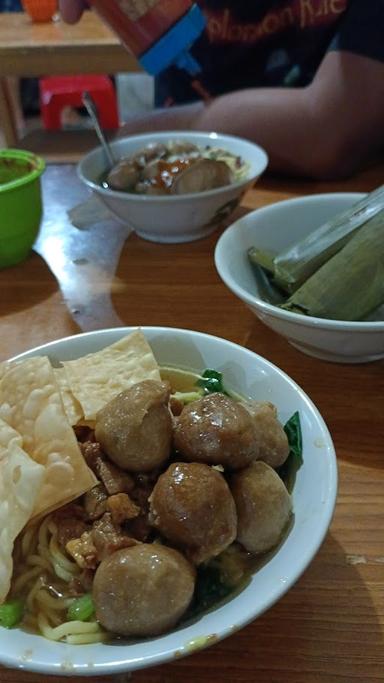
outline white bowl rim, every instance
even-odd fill
[[[9,359],[13,361],[44,353],[54,353],[56,347],[70,343],[80,338],[86,341],[96,337],[109,339],[107,343],[112,343],[110,337],[114,337],[113,342],[138,328],[144,333],[166,333],[173,332],[188,337],[192,334],[201,338],[224,343],[250,356],[265,367],[276,373],[298,393],[313,416],[323,435],[327,439],[325,455],[327,469],[327,478],[326,497],[322,500],[323,510],[319,525],[300,554],[300,563],[282,585],[264,600],[262,607],[253,614],[251,607],[245,615],[236,619],[236,623],[225,623],[214,631],[214,644],[233,634],[260,616],[282,598],[297,581],[311,563],[323,542],[329,528],[334,512],[337,496],[338,478],[337,461],[334,445],[326,423],[312,400],[294,380],[277,366],[263,357],[247,348],[221,337],[189,329],[159,326],[128,326],[124,327],[102,329],[68,336],[37,346]],[[58,661],[54,663],[44,660],[33,659],[33,655],[23,660],[9,652],[0,652],[0,663],[4,666],[23,669],[44,674],[67,676],[94,676],[125,673],[136,670],[150,667],[171,661],[176,657],[194,654],[210,645],[210,636],[200,636],[202,642],[195,642],[190,651],[180,652],[180,644],[169,646],[164,650],[159,643],[159,651],[149,655],[124,658],[124,645],[108,646],[110,653],[108,660],[90,665],[86,656],[82,663],[76,663],[66,668]],[[68,652],[79,647],[96,647],[94,646],[72,646],[61,643],[53,643],[57,646]],[[172,631],[170,637],[178,631]],[[236,595],[230,602],[236,599]]]
[[[220,276],[231,291],[248,304],[271,316],[307,327],[320,327],[324,329],[361,333],[384,330],[384,321],[347,321],[301,315],[292,311],[287,311],[262,300],[248,292],[235,281],[223,259],[223,255],[225,244],[230,238],[234,232],[238,231],[241,223],[252,221],[254,217],[268,216],[269,210],[277,206],[282,209],[286,206],[293,206],[308,203],[318,199],[331,201],[336,198],[345,199],[360,199],[367,193],[351,192],[334,192],[332,193],[321,193],[302,196],[283,200],[258,208],[239,218],[228,227],[224,231],[217,241],[214,254],[215,266]]]
[[[86,154],[77,165],[77,173],[82,182],[98,193],[107,197],[114,197],[127,201],[148,202],[152,204],[157,203],[170,203],[174,204],[191,200],[213,197],[234,189],[240,189],[255,181],[265,170],[269,161],[266,151],[258,144],[244,138],[220,133],[192,130],[182,130],[178,131],[167,131],[151,132],[121,137],[110,143],[112,150],[122,142],[128,140],[134,143],[142,141],[184,138],[193,140],[198,137],[202,137],[220,142],[230,141],[238,142],[256,150],[260,157],[260,167],[257,172],[251,173],[241,180],[210,190],[200,192],[178,195],[169,195],[163,196],[129,193],[105,188],[87,177],[84,170],[84,166],[88,160],[102,151],[102,147],[98,146]]]

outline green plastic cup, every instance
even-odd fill
[[[46,167],[43,159],[28,151],[13,149],[0,150],[0,268],[11,266],[21,262],[26,259],[38,235],[42,216],[41,182],[40,177]]]

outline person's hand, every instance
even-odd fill
[[[84,9],[88,6],[85,0],[59,0],[59,9],[62,17],[65,22],[70,23],[76,23],[80,18]]]

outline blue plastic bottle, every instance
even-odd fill
[[[148,73],[155,76],[168,67],[174,65],[185,70],[191,75],[195,75],[200,71],[200,67],[189,51],[191,47],[205,28],[205,17],[197,5],[188,0],[89,0],[91,4],[105,21],[119,37],[124,46],[137,57],[139,62]]]

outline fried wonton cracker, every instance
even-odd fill
[[[161,381],[159,368],[150,346],[142,332],[138,330],[97,352],[89,354],[76,360],[63,362],[70,389],[82,408],[85,421],[95,421],[97,412],[116,396],[136,383],[149,379]]]
[[[57,383],[59,387],[64,407],[69,423],[73,426],[79,423],[83,418],[83,412],[80,404],[74,396],[69,386],[65,369],[66,368],[63,367],[59,368],[54,368],[54,372]]]
[[[13,568],[12,554],[14,542],[17,536],[24,527],[30,518],[43,482],[45,471],[43,466],[35,462],[22,448],[22,437],[4,421],[0,419],[0,605],[8,595]]]
[[[82,455],[73,430],[66,416],[61,396],[50,361],[46,356],[30,358],[9,366],[4,374],[0,383],[0,417],[21,435],[23,448],[32,459],[44,467],[45,472],[40,494],[33,510],[32,516],[48,513],[81,495],[95,485],[96,479],[86,464]]]

